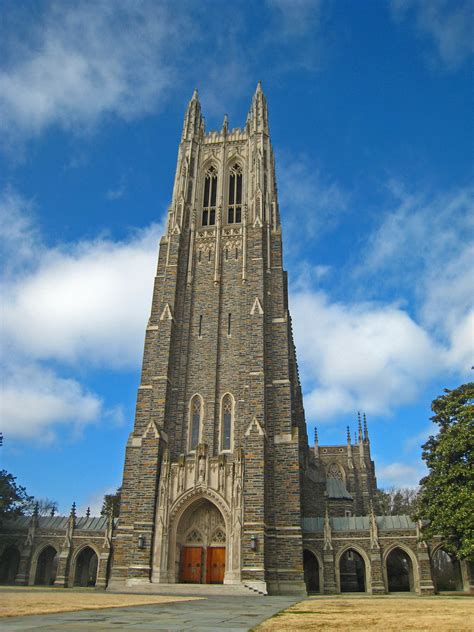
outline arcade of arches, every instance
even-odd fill
[[[57,572],[58,562],[58,552],[53,546],[48,545],[39,553],[36,564],[36,569],[34,581],[34,585],[53,585],[55,581]]]
[[[98,565],[98,557],[94,550],[90,547],[86,545],[79,553],[76,560],[74,579],[74,586],[91,587],[95,586],[96,582]]]

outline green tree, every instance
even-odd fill
[[[114,494],[106,494],[104,497],[102,506],[101,511],[101,516],[108,516],[112,510],[113,517],[118,517],[120,509],[121,487],[119,487]]]
[[[423,446],[423,458],[426,462],[429,471],[428,475],[421,480],[416,517],[426,522],[423,528],[423,539],[429,539],[437,535],[445,540],[447,550],[460,559],[474,560],[474,383],[470,382],[452,390],[445,389],[445,394],[434,400],[432,404],[434,416],[430,419],[440,427],[437,436],[431,436]]]
[[[415,513],[418,494],[418,489],[410,488],[400,488],[393,487],[385,489],[378,489],[374,499],[374,508],[377,515],[407,515],[411,516]]]
[[[16,477],[4,470],[0,470],[0,524],[5,520],[15,518],[26,513],[33,502],[33,497],[27,494],[25,487],[19,485],[16,481]]]

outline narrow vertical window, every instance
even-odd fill
[[[221,450],[231,450],[231,443],[233,420],[233,400],[231,394],[226,394],[222,400],[221,423]]]
[[[200,439],[202,416],[202,401],[200,395],[196,395],[191,399],[190,412],[190,421],[189,444],[189,450],[195,450],[198,444]]]
[[[240,166],[236,162],[230,170],[229,181],[228,212],[227,218],[229,223],[241,223],[242,206],[242,171]]]
[[[230,312],[228,315],[227,331],[227,335],[230,336],[231,334],[231,320],[232,316]]]
[[[207,171],[205,175],[203,204],[202,221],[203,226],[211,225],[215,224],[217,190],[217,172],[214,166],[211,166]]]
[[[235,249],[235,258],[236,260],[238,259],[239,251],[237,246]]]
[[[202,325],[203,317],[201,314],[199,317],[199,331],[198,336],[201,337],[202,337]]]
[[[201,262],[202,252],[200,249],[198,252],[198,262]]]
[[[227,262],[228,258],[228,248],[226,248],[225,251],[225,259]]]

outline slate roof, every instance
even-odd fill
[[[335,532],[348,531],[369,531],[370,527],[370,520],[368,516],[352,516],[348,517],[336,517],[330,518],[331,528]],[[376,519],[378,527],[381,531],[400,530],[416,530],[416,525],[407,515],[400,515],[398,516],[377,516]],[[302,525],[303,532],[310,533],[323,532],[324,528],[324,517],[315,517],[313,518],[302,518]]]
[[[330,478],[326,480],[326,488],[327,494],[329,499],[346,499],[353,500],[353,496],[348,492],[343,482],[337,479]]]
[[[108,518],[104,515],[99,517],[80,517],[76,518],[76,523],[75,530],[88,531],[104,531],[107,527],[107,522]],[[39,516],[39,529],[54,530],[60,530],[64,531],[66,529],[69,517],[67,516]],[[5,521],[4,528],[15,530],[28,529],[32,516],[21,516],[16,519],[11,521]],[[117,519],[113,521],[116,523]]]

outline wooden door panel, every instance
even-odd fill
[[[183,547],[181,554],[181,581],[188,583],[201,583],[202,577],[202,553],[203,551],[202,547]]]
[[[225,547],[209,547],[207,550],[207,583],[215,584],[219,583],[222,584],[224,579],[225,567]]]

